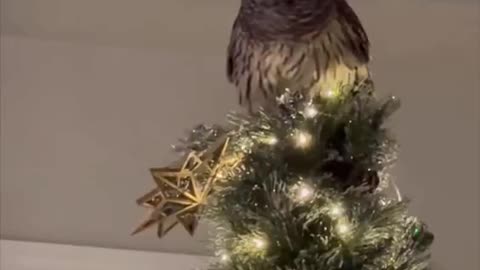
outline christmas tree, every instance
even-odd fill
[[[176,150],[187,154],[179,166],[152,169],[152,174],[159,187],[140,199],[139,203],[153,209],[152,214],[138,229],[141,230],[153,224],[159,224],[159,237],[163,235],[177,223],[182,224],[193,234],[200,216],[216,225],[217,233],[214,240],[218,261],[211,269],[276,269],[295,270],[332,269],[419,270],[428,268],[429,247],[434,237],[420,220],[407,214],[407,201],[397,196],[388,195],[387,188],[392,185],[387,169],[395,162],[397,145],[383,123],[400,106],[396,97],[379,100],[372,93],[371,85],[366,84],[348,91],[333,92],[326,96],[309,99],[297,93],[291,94],[288,90],[277,100],[277,109],[249,114],[231,114],[228,126],[197,126]]]
[[[299,97],[288,97],[280,102],[278,113],[274,114],[259,113],[252,116],[233,118],[232,152],[242,156],[242,165],[227,176],[223,175],[217,184],[208,207],[208,217],[215,221],[219,233],[215,241],[222,261],[215,269],[404,269],[427,269],[428,249],[434,237],[419,220],[406,214],[406,202],[399,198],[389,198],[385,193],[389,179],[386,171],[395,159],[396,144],[382,124],[399,105],[395,96],[383,101],[376,100],[366,88],[344,95],[332,95],[328,98],[309,102]]]
[[[228,125],[198,126],[175,149],[184,155],[178,163],[167,167],[150,169],[157,187],[139,199],[137,203],[150,209],[149,217],[134,231],[138,232],[158,224],[158,236],[162,237],[179,223],[193,235],[200,218],[210,221],[217,230],[213,240],[217,260],[210,269],[222,270],[427,270],[433,236],[422,222],[407,213],[407,202],[397,191],[394,197],[387,191],[395,187],[388,172],[396,158],[397,144],[384,123],[399,108],[399,101],[394,96],[384,99],[376,97],[368,68],[369,42],[357,17],[344,0],[316,1],[260,1],[242,0],[242,5],[233,29],[227,64],[228,78],[239,88],[240,98],[248,107],[249,113],[228,115]],[[254,110],[252,106],[254,94],[263,95],[263,109]]]

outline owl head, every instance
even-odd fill
[[[253,31],[257,31],[261,35],[278,34],[294,35],[298,33],[311,31],[327,21],[333,13],[333,9],[336,2],[345,0],[242,0],[240,10],[239,16],[245,25]]]
[[[260,8],[279,9],[309,9],[314,12],[316,9],[321,8],[325,6],[330,2],[334,2],[337,0],[242,0],[242,5],[253,6]]]

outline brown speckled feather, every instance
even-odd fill
[[[247,105],[250,109],[256,105],[266,106],[277,96],[280,89],[288,88],[305,91],[312,95],[319,94],[322,90],[340,86],[353,85],[357,82],[369,79],[369,74],[367,65],[369,60],[369,43],[368,38],[357,16],[344,0],[302,0],[292,1],[296,5],[294,9],[285,10],[287,0],[244,0],[233,26],[230,43],[228,48],[227,69],[227,77],[239,90],[239,99],[241,104]],[[315,8],[311,10],[303,10],[302,7]]]

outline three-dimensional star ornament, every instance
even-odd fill
[[[149,217],[136,228],[132,234],[138,233],[158,223],[158,236],[161,238],[180,222],[192,236],[197,228],[201,211],[207,197],[211,190],[217,175],[218,170],[222,165],[220,160],[224,154],[228,146],[229,138],[222,140],[218,147],[213,147],[212,151],[201,154],[193,151],[189,153],[183,163],[180,167],[172,167],[154,168],[150,169],[152,175],[158,187],[136,200],[138,204],[150,209]]]

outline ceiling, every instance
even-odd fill
[[[174,158],[168,146],[196,123],[222,121],[224,114],[235,107],[235,94],[224,78],[225,49],[238,1],[212,0],[81,0],[3,0],[1,8],[2,53],[1,70],[1,121],[1,238],[150,250],[207,254],[207,228],[203,226],[194,240],[179,228],[160,241],[152,231],[135,237],[129,237],[130,230],[143,216],[143,212],[133,204],[136,198],[154,185],[146,168],[166,164]],[[378,87],[383,91],[399,95],[404,101],[403,111],[394,119],[393,126],[403,146],[401,160],[395,172],[405,193],[414,199],[412,210],[430,223],[441,241],[435,247],[435,256],[446,269],[479,269],[472,264],[478,249],[473,230],[478,227],[478,184],[476,167],[480,161],[474,147],[479,135],[474,123],[478,123],[478,99],[479,15],[477,1],[352,0],[372,40],[374,57],[372,66]],[[456,219],[464,220],[464,232],[451,233]],[[462,246],[465,252],[452,256],[451,245]],[[445,217],[445,209],[466,209]]]

